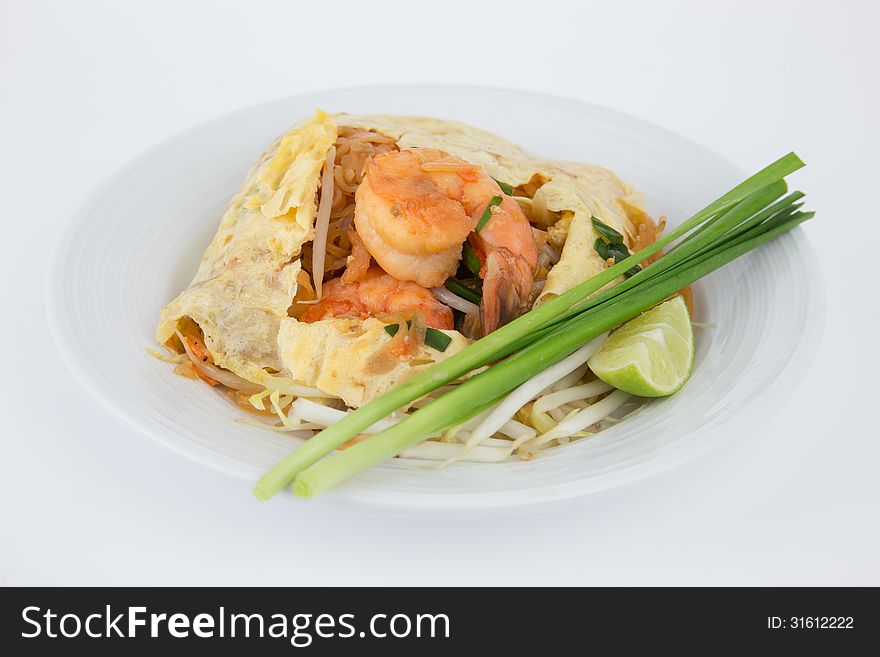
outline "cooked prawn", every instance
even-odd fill
[[[399,280],[372,265],[361,281],[346,284],[341,278],[332,279],[325,284],[323,297],[320,301],[308,307],[301,319],[306,323],[334,317],[361,318],[376,317],[402,318],[415,311],[421,311],[428,326],[440,329],[453,329],[453,317],[451,309],[436,299],[432,292],[413,282]]]
[[[477,166],[439,150],[420,148],[378,154],[367,161],[363,181],[356,194],[355,223],[359,236],[372,256],[387,273],[400,280],[412,281],[424,287],[439,287],[457,270],[465,240],[470,242],[481,261],[480,275],[483,280],[483,301],[481,305],[481,321],[484,334],[519,315],[531,292],[539,253],[528,220],[515,200],[503,194],[498,184]],[[491,217],[478,234],[475,228],[495,195],[502,198],[501,204],[491,208]]]

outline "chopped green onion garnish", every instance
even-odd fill
[[[604,260],[613,259],[615,264],[625,259],[630,256],[630,252],[623,242],[623,237],[620,233],[593,216],[592,219],[593,227],[602,237],[597,238],[594,244],[594,249]],[[639,265],[636,265],[622,274],[627,278],[637,273],[642,269]]]
[[[399,331],[399,326],[396,322],[395,324],[389,324],[384,327],[385,331],[392,337]],[[407,320],[407,328],[411,327],[412,323],[411,320]]]
[[[444,352],[453,339],[448,335],[439,330],[429,327],[426,329],[425,342],[426,345],[433,348],[438,351]]]
[[[443,332],[433,328],[427,327],[425,337],[425,344],[443,353],[451,342],[452,338]],[[392,337],[398,333],[399,329],[399,324],[395,323],[384,326],[384,330]],[[409,321],[406,324],[411,325]]]
[[[508,184],[493,178],[503,192],[508,196],[512,195],[514,188]]]
[[[594,216],[592,216],[592,223],[595,230],[610,243],[623,243],[623,235]]]
[[[493,196],[483,213],[475,229],[478,234],[483,229],[490,219],[492,215],[491,211],[493,207],[499,205],[502,201],[502,196]]]
[[[462,251],[462,260],[466,268],[475,275],[479,277],[481,266],[479,258],[468,243],[464,243]]]
[[[445,283],[446,289],[463,298],[473,303],[478,304],[481,302],[482,298],[479,293],[454,278],[449,278]]]

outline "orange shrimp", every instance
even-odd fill
[[[477,166],[439,150],[420,148],[379,154],[367,161],[363,181],[357,190],[354,220],[359,236],[374,259],[388,273],[399,280],[412,281],[424,287],[439,287],[457,270],[465,240],[470,243],[481,262],[480,276],[483,280],[483,300],[481,304],[481,322],[484,334],[509,321],[522,311],[531,294],[538,256],[538,250],[528,220],[515,200],[503,194],[498,184]],[[478,233],[474,231],[488,207],[491,216]],[[489,206],[495,196],[503,199],[496,207]]]
[[[313,322],[332,317],[360,318],[377,317],[404,317],[409,313],[417,310],[422,313],[428,326],[440,329],[453,329],[453,317],[451,309],[442,303],[428,290],[411,281],[401,281],[372,265],[361,281],[346,284],[341,278],[331,279],[324,286],[322,300],[308,307],[302,317],[303,322]]]

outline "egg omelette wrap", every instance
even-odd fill
[[[593,226],[593,216],[622,235],[626,246],[632,247],[647,219],[641,195],[606,169],[593,165],[542,159],[489,132],[460,123],[424,117],[335,115],[319,112],[274,142],[254,165],[230,203],[189,287],[162,310],[156,336],[159,342],[243,380],[247,391],[302,384],[342,399],[348,407],[357,407],[458,351],[479,335],[479,320],[465,328],[442,321],[430,323],[434,298],[424,286],[414,289],[419,273],[405,281],[396,281],[378,265],[386,254],[372,249],[355,216],[366,197],[357,190],[366,169],[390,151],[443,153],[456,162],[468,163],[504,186],[527,219],[540,256],[533,269],[534,287],[523,312],[601,272],[608,264],[593,248],[598,235]],[[424,300],[429,327],[447,338],[425,341],[425,316],[402,312],[393,302],[403,289],[408,297]],[[379,301],[383,312],[373,311],[362,298],[350,299],[355,292],[365,297],[370,286],[380,289],[394,289]],[[332,191],[325,202],[330,211],[319,212],[323,193]],[[422,337],[401,346],[410,335]]]

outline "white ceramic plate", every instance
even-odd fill
[[[226,205],[252,161],[274,137],[316,109],[370,113],[424,114],[463,121],[490,130],[545,156],[603,164],[645,193],[650,213],[667,216],[673,226],[740,181],[745,174],[716,154],[684,138],[628,116],[575,101],[508,90],[442,86],[401,86],[339,90],[290,98],[244,110],[191,129],[140,155],[93,194],[61,237],[48,279],[48,308],[53,332],[63,356],[84,386],[108,407],[160,442],[207,465],[253,480],[295,446],[293,439],[233,421],[241,415],[215,391],[172,374],[172,367],[147,355],[160,308],[186,287]],[[337,500],[398,507],[460,509],[519,508],[575,498],[640,479],[682,463],[756,423],[777,405],[810,357],[821,330],[824,300],[815,257],[802,231],[796,230],[706,278],[696,289],[697,320],[718,325],[698,332],[697,361],[692,379],[678,395],[650,403],[627,420],[591,439],[560,448],[534,461],[497,464],[457,464],[439,472],[397,459],[372,468],[329,494]]]

